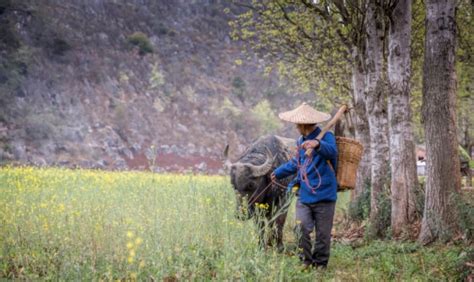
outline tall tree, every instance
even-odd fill
[[[366,66],[367,74],[365,84],[365,99],[370,131],[371,173],[371,203],[370,218],[372,231],[373,235],[380,237],[384,235],[383,232],[386,227],[382,216],[381,209],[383,205],[384,192],[386,192],[388,187],[388,178],[389,162],[388,129],[386,103],[386,76],[384,72],[384,51],[385,29],[385,8],[383,5],[383,1],[369,0],[367,5],[366,26]]]
[[[391,175],[391,224],[393,235],[397,238],[404,228],[415,220],[416,215],[415,198],[414,190],[417,186],[416,162],[415,157],[415,145],[413,135],[410,96],[411,61],[410,57],[411,19],[412,13],[411,4],[411,0],[398,0],[390,7],[388,15],[389,19],[388,52],[388,73],[389,87],[388,104],[389,132]]]
[[[364,147],[364,152],[358,168],[356,183],[356,186],[351,196],[352,200],[357,204],[358,199],[363,193],[371,180],[371,174],[370,133],[367,115],[364,92],[365,90],[365,84],[366,72],[364,62],[364,52],[363,48],[354,46],[352,51],[353,57],[352,84],[353,90],[353,103],[356,114],[354,118],[355,132],[355,136],[357,141],[361,142]]]
[[[458,144],[456,136],[456,95],[455,56],[456,24],[455,18],[456,0],[450,0],[441,1],[435,0],[426,0],[425,45],[423,73],[423,100],[422,111],[425,134],[427,155],[427,175],[424,212],[419,240],[422,244],[426,244],[438,239],[449,239],[458,228],[458,217],[453,198],[460,190],[460,170],[458,152]]]

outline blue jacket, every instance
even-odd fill
[[[301,203],[309,204],[324,201],[336,201],[337,197],[337,182],[335,172],[333,168],[336,169],[337,165],[337,149],[335,135],[328,131],[323,137],[318,148],[314,150],[310,159],[311,161],[306,168],[308,182],[303,180],[304,172],[302,166],[308,158],[305,154],[305,150],[300,147],[302,143],[308,140],[316,138],[322,130],[318,127],[306,137],[302,136],[297,140],[299,154],[288,161],[280,166],[274,171],[276,178],[280,179],[291,175],[297,173],[296,177],[288,186],[288,193],[295,185],[299,185],[299,199]],[[299,159],[300,169],[298,169],[298,155]],[[332,166],[332,169],[328,163],[328,160]],[[311,185],[308,187],[307,182]]]

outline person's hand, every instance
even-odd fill
[[[319,145],[319,141],[317,140],[309,140],[307,141],[306,141],[301,145],[304,150],[313,149],[318,147]]]
[[[271,181],[274,182],[277,180],[276,177],[275,172],[272,172],[271,175]]]

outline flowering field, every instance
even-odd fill
[[[333,244],[332,255],[328,270],[323,273],[301,271],[295,252],[294,237],[290,229],[294,224],[294,217],[291,211],[285,233],[287,250],[282,254],[271,250],[263,251],[258,249],[256,231],[251,221],[244,222],[234,219],[235,204],[233,192],[227,177],[162,174],[155,174],[144,172],[111,172],[84,170],[22,168],[2,167],[0,171],[0,278],[15,278],[77,280],[151,279],[172,281],[184,279],[224,280],[235,279],[271,281],[293,279],[313,279],[315,275],[322,279],[355,280],[452,278],[459,276],[458,262],[465,253],[460,246],[424,248],[412,243],[373,242],[355,249],[341,243]],[[340,194],[339,215],[347,201],[347,194]]]

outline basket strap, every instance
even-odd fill
[[[327,163],[332,171],[333,171],[333,172],[336,176],[336,173],[333,166],[329,160],[327,160]]]
[[[333,166],[329,160],[326,160],[328,165],[335,175],[336,175],[336,172]],[[317,140],[320,145],[320,143],[321,139],[323,138],[326,133],[326,131],[321,137],[319,135],[313,140]]]
[[[336,172],[333,166],[329,160],[326,160],[328,165],[335,175],[336,175]],[[314,140],[317,140],[319,143],[319,145],[322,138],[323,138],[326,133],[326,131],[320,138],[319,134]]]

